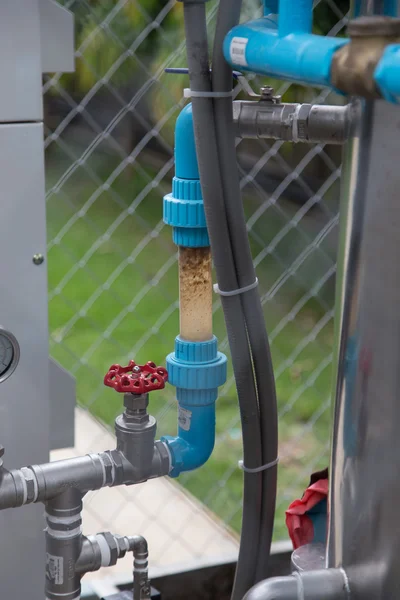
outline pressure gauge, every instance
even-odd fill
[[[15,337],[11,333],[0,327],[0,383],[2,382],[10,376],[16,368],[19,361],[20,352],[19,345]]]

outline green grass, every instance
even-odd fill
[[[176,263],[172,260],[176,252],[169,228],[160,228],[157,235],[150,235],[162,219],[162,194],[169,191],[170,181],[168,177],[138,202],[138,197],[154,176],[152,169],[144,164],[140,173],[132,167],[114,180],[110,188],[98,192],[98,184],[81,168],[49,195],[47,207],[50,249],[48,259],[50,299],[49,306],[52,356],[77,377],[77,400],[102,421],[110,425],[122,406],[116,394],[102,385],[102,377],[113,362],[125,363],[131,357],[142,363],[150,359],[162,365],[178,331],[179,317],[176,305],[178,287]],[[330,386],[330,368],[320,366],[332,350],[332,319],[322,326],[302,349],[302,342],[322,320],[326,310],[317,299],[311,298],[298,307],[292,319],[284,319],[309,288],[327,268],[329,259],[315,251],[300,268],[301,281],[291,275],[265,305],[265,317],[269,332],[273,332],[272,349],[276,372],[279,409],[283,416],[280,421],[280,448],[279,487],[275,539],[286,537],[284,511],[289,502],[301,494],[313,469],[325,466],[329,426],[329,411],[320,409],[326,404]],[[217,444],[210,462],[196,472],[183,475],[179,481],[235,530],[240,530],[242,477],[236,462],[242,455],[237,403],[234,384],[223,387],[217,406]],[[261,294],[265,294],[307,245],[307,240],[296,227],[277,244],[273,255],[266,255],[257,268]],[[176,410],[173,391],[170,387],[165,393],[152,394],[150,410],[158,419],[160,434],[176,432]],[[286,223],[292,209],[286,205],[286,218],[272,206],[257,222],[254,231],[267,245]],[[67,166],[62,156],[55,154],[48,159],[48,190],[52,189]],[[116,166],[115,161],[102,159],[89,162],[89,166],[101,181],[105,181]],[[221,341],[226,337],[222,313],[219,307],[214,315],[215,331]],[[247,196],[245,206],[248,217],[259,205],[259,201]],[[332,305],[331,290],[322,288],[319,294]],[[263,243],[252,240],[254,257],[263,249]],[[312,428],[306,425],[319,414]],[[91,205],[86,204],[94,193],[96,198]],[[285,361],[294,353],[294,359],[286,365]],[[163,267],[171,259],[169,268]]]

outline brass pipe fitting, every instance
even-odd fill
[[[370,99],[382,97],[374,78],[374,73],[385,49],[388,45],[400,42],[400,19],[382,16],[364,16],[350,21],[348,26],[349,44],[342,47],[335,53],[332,61],[331,74],[332,85],[346,94],[360,96]]]

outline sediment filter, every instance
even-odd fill
[[[181,246],[179,250],[179,287],[180,309],[180,337],[185,340],[198,342],[210,340],[212,336],[212,286],[211,263],[211,247],[189,248]]]

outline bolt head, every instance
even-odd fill
[[[274,88],[267,86],[269,87],[264,87],[260,88],[260,100],[265,102],[269,102],[273,104],[280,104],[281,100],[281,96],[279,95],[275,95]]]
[[[132,372],[136,373],[140,373],[141,372],[141,368],[137,365],[132,368]]]
[[[40,265],[44,262],[44,258],[43,254],[38,253],[38,254],[33,255],[33,257],[32,259],[34,264],[36,265]]]
[[[267,97],[271,98],[272,97],[274,93],[274,89],[272,87],[268,86],[265,86],[260,88],[260,93],[262,97]]]

